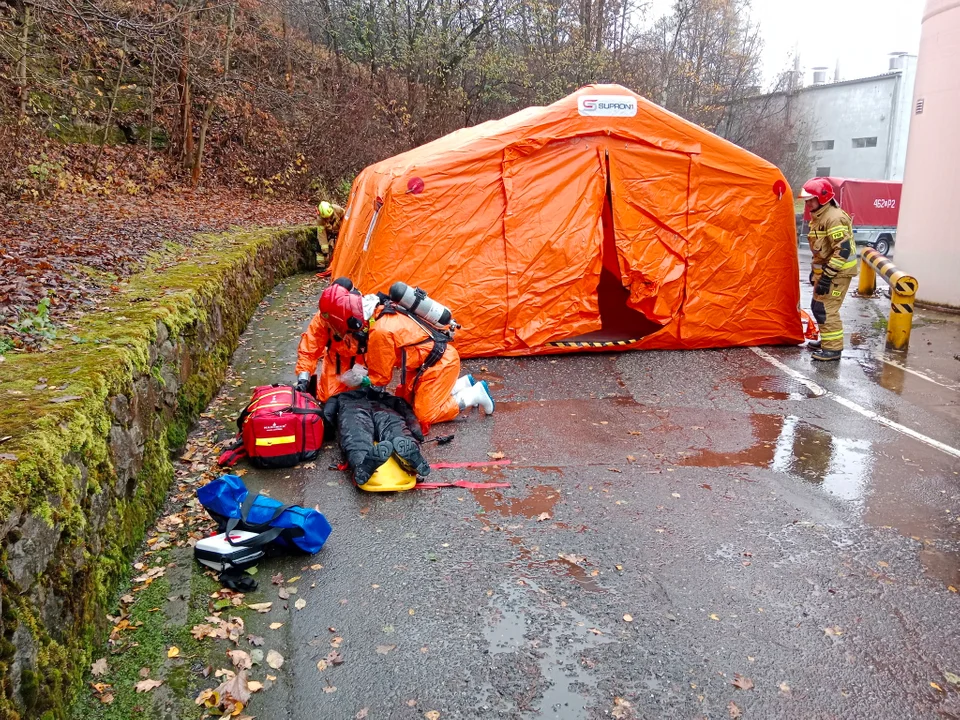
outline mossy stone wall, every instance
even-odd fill
[[[220,386],[241,332],[262,298],[282,277],[316,266],[316,227],[236,232],[199,238],[184,261],[158,266],[131,279],[105,307],[85,317],[75,334],[43,353],[8,356],[0,366],[0,438],[12,436],[0,444],[0,720],[64,718],[95,646],[109,629],[106,614],[110,600],[128,573],[130,558],[161,505],[174,474],[170,455],[184,443],[190,425]]]

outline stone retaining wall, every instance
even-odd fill
[[[89,315],[47,352],[9,356],[0,365],[0,439],[11,435],[0,446],[0,720],[62,718],[90,660],[90,649],[106,635],[108,604],[127,575],[131,557],[161,505],[173,476],[171,453],[184,444],[190,425],[219,387],[242,330],[263,296],[283,277],[316,266],[316,228],[292,228],[230,233],[202,238],[173,263],[140,274],[121,287],[109,306]]]

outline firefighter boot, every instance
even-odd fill
[[[377,469],[387,461],[393,453],[394,449],[391,441],[383,441],[375,444],[367,454],[366,457],[354,471],[354,478],[357,485],[362,485],[366,483]]]
[[[476,383],[471,373],[468,375],[458,378],[451,393],[455,395],[462,391],[471,387]]]
[[[422,476],[428,476],[431,470],[430,464],[426,460],[421,453],[419,445],[411,438],[405,436],[401,436],[392,440],[395,455],[404,469]]]
[[[839,350],[828,350],[820,349],[812,354],[812,359],[819,361],[840,361],[843,352]]]
[[[473,407],[481,407],[488,415],[494,412],[495,404],[486,381],[482,381],[464,390],[454,396],[459,405],[461,410]]]

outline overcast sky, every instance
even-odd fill
[[[811,2],[792,0],[752,0],[753,16],[760,23],[764,40],[763,66],[765,79],[768,84],[788,65],[789,59],[795,51],[799,52],[807,84],[812,80],[810,70],[817,65],[829,67],[828,79],[832,81],[835,68],[839,59],[841,79],[845,80],[879,74],[888,70],[888,53],[902,51],[915,54],[918,48],[924,0],[818,0]],[[673,0],[652,0],[648,19],[670,12]]]

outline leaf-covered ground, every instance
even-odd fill
[[[31,350],[51,334],[37,331],[37,323],[46,329],[46,322],[23,322],[36,314],[41,300],[49,297],[49,321],[55,328],[81,313],[93,310],[131,274],[143,268],[147,260],[189,261],[189,246],[196,233],[222,231],[234,226],[261,226],[308,223],[316,218],[310,202],[256,198],[240,191],[166,191],[148,195],[111,198],[94,198],[64,194],[50,202],[7,202],[0,213],[0,347],[11,345]]]

